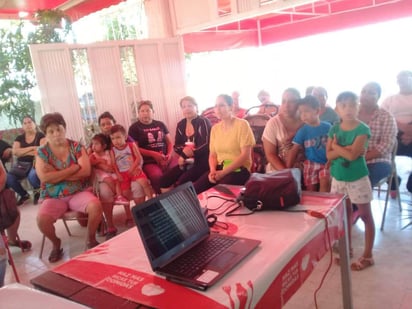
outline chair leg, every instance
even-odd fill
[[[72,235],[69,229],[65,219],[63,217],[62,220],[66,229],[67,232],[69,236],[73,236]]]
[[[11,253],[8,245],[7,238],[5,235],[4,231],[1,232],[1,237],[2,237],[4,242],[5,248],[7,252],[8,256],[8,260],[9,264],[12,268],[15,278],[16,282],[19,283],[20,283],[20,280],[18,275],[17,270],[15,266],[13,257]]]
[[[392,184],[393,178],[393,176],[389,178],[388,184],[388,188],[386,194],[385,200],[385,204],[383,213],[382,218],[380,230],[383,231],[384,227],[385,220],[386,216],[387,208],[389,200],[390,190]]]
[[[44,249],[45,242],[45,238],[46,238],[44,234],[43,233],[41,246],[39,256],[40,260],[42,258],[42,254]]]
[[[402,210],[401,200],[399,186],[398,176],[395,170],[394,175],[393,177],[395,182],[396,188],[396,190],[398,205],[400,213]]]

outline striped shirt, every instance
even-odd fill
[[[379,162],[386,162],[391,163],[391,156],[395,141],[396,141],[397,129],[396,122],[393,116],[387,111],[381,108],[379,108],[373,112],[373,114],[370,120],[367,124],[369,126],[371,133],[371,137],[368,146],[368,150],[375,149],[382,155],[378,158],[367,160],[367,164]]]

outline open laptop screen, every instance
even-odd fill
[[[155,270],[167,263],[174,257],[179,255],[189,249],[191,245],[206,237],[210,231],[206,220],[203,214],[196,194],[193,187],[192,183],[188,182],[167,193],[161,195],[133,208],[133,215],[139,230],[144,245],[153,269]]]

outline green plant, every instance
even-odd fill
[[[35,102],[32,98],[33,89],[37,86],[30,55],[29,48],[29,44],[51,43],[64,42],[71,29],[71,21],[61,10],[40,10],[35,13],[33,24],[35,25],[34,31],[27,33],[24,22],[11,22],[7,28],[0,29],[0,113],[8,117],[10,123],[16,126],[21,126],[21,117],[27,114],[35,117]]]

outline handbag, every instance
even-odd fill
[[[32,162],[20,161],[17,160],[15,163],[13,163],[9,173],[14,175],[18,178],[24,178],[27,176],[33,165],[33,163]]]
[[[17,218],[19,214],[18,213],[16,197],[14,191],[13,191],[9,189],[5,189],[2,191],[0,191],[0,229],[1,231],[6,229],[13,225]]]
[[[301,171],[297,168],[291,168],[265,174],[253,173],[247,182],[246,181],[244,192],[239,199],[242,204],[252,211],[263,210],[281,210],[299,204],[301,199]]]

